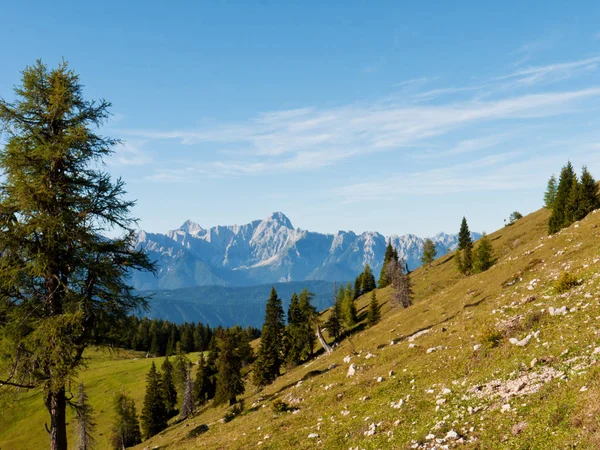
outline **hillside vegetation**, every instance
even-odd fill
[[[173,426],[137,447],[169,449],[296,448],[351,449],[460,447],[470,449],[597,448],[600,444],[600,337],[596,319],[600,318],[600,215],[596,212],[551,237],[547,235],[548,210],[537,211],[490,235],[498,262],[488,271],[467,277],[459,274],[451,253],[412,273],[416,303],[408,309],[390,308],[391,287],[376,292],[382,307],[382,320],[370,329],[365,324],[369,293],[357,301],[360,322],[352,335],[341,342],[331,355],[323,355],[289,371],[259,393],[249,388],[243,398],[246,409],[227,424],[221,420],[228,409],[205,406],[194,417]],[[126,353],[91,352],[89,368],[81,374],[98,420],[98,448],[107,448],[112,412],[110,403],[114,394],[122,390],[133,396],[140,412],[146,373],[152,361]],[[5,449],[43,448],[48,440],[42,425],[47,418],[37,395],[5,408],[0,420],[0,448]],[[571,273],[572,285],[557,286],[555,281],[565,272]],[[190,432],[205,423],[209,429],[196,436]],[[351,363],[357,372],[347,377]]]

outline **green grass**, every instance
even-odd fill
[[[391,289],[387,288],[376,293],[382,305],[382,320],[372,328],[356,327],[356,332],[329,355],[323,355],[282,375],[274,384],[257,393],[250,385],[243,399],[247,410],[227,423],[220,422],[227,408],[204,407],[195,417],[173,426],[138,447],[143,448],[196,449],[252,448],[285,449],[411,448],[414,443],[426,443],[428,433],[441,437],[453,429],[466,438],[465,449],[520,449],[599,448],[600,435],[600,355],[592,352],[600,343],[597,320],[600,316],[600,214],[594,214],[549,239],[546,235],[547,211],[540,210],[490,235],[498,261],[489,271],[468,277],[460,276],[450,254],[439,259],[430,267],[414,271],[415,304],[406,310],[390,308]],[[135,398],[140,411],[145,377],[150,360],[116,359],[101,353],[94,353],[89,368],[82,374],[98,416],[101,449],[105,447],[112,417],[110,403],[113,393],[123,388]],[[19,405],[7,408],[0,424],[0,449],[43,448],[47,440],[42,426],[46,418],[40,397],[23,399]],[[477,394],[477,386],[484,392],[493,380],[504,383],[530,376],[530,380],[515,397],[509,399]],[[561,294],[555,293],[554,282],[565,271],[583,282]],[[562,374],[529,391],[534,380],[545,371]],[[348,366],[342,359],[349,354],[359,369],[356,377],[346,378]],[[539,330],[539,343],[534,337],[523,347],[510,344],[510,337],[519,340]],[[200,424],[208,424],[209,430],[198,437],[188,438],[188,432]],[[368,294],[356,303],[364,321],[369,301]],[[577,309],[565,315],[551,316],[547,309],[565,307]],[[278,400],[299,409],[296,413],[271,407]],[[424,328],[429,331],[409,342],[405,338]],[[364,435],[371,423],[378,424],[374,435]],[[389,405],[401,399],[405,402],[398,410]],[[508,413],[500,410],[505,403],[511,405]],[[318,439],[307,439],[310,432],[320,435]],[[299,383],[309,372],[314,375]],[[370,352],[376,357],[364,358]]]

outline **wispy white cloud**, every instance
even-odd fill
[[[194,151],[194,146],[209,147],[213,158],[199,166],[192,161],[183,165],[163,164],[147,177],[155,181],[182,181],[192,179],[199,174],[210,176],[236,176],[311,170],[332,165],[351,158],[382,152],[402,153],[415,158],[449,158],[456,155],[473,154],[493,148],[507,138],[509,128],[502,124],[549,118],[579,112],[600,96],[600,85],[570,90],[528,93],[526,88],[537,83],[544,84],[573,76],[583,71],[596,70],[600,55],[575,61],[525,68],[472,85],[432,89],[405,97],[393,97],[381,100],[327,108],[310,107],[261,113],[244,121],[215,124],[186,130],[154,130],[132,129],[119,131],[131,143],[116,155],[115,162],[123,165],[145,164],[151,161],[141,147],[146,141],[161,140],[178,142]],[[406,80],[401,86],[429,84],[429,78]],[[431,140],[463,133],[462,137],[446,139],[444,145],[431,145]],[[487,135],[480,134],[481,125],[493,125],[497,130]],[[507,87],[524,87],[524,93],[507,95]],[[460,94],[459,99],[449,94]]]
[[[147,141],[143,140],[126,141],[121,144],[119,144],[114,148],[114,152],[107,160],[107,164],[115,166],[136,166],[145,165],[150,163],[154,160],[151,155],[142,149],[142,148]]]
[[[595,70],[600,62],[600,56],[596,56],[580,60],[563,63],[553,64],[542,66],[534,66],[522,69],[510,74],[494,78],[497,80],[507,80],[511,79],[520,84],[527,85],[536,83],[561,80],[569,78],[583,72],[591,70]]]

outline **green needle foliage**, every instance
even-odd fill
[[[172,364],[167,356],[161,366],[163,395],[165,403],[169,416],[173,416],[175,414],[177,405],[177,391],[174,384],[173,379],[173,366]]]
[[[456,263],[460,272],[467,275],[471,272],[473,265],[473,259],[472,255],[473,245],[470,231],[465,217],[463,217],[458,237],[458,250],[456,256]]]
[[[246,388],[241,374],[242,362],[237,350],[237,344],[234,333],[229,332],[225,332],[224,337],[219,340],[219,353],[216,364],[217,365],[216,390],[214,401],[214,406],[227,402],[233,406],[237,401],[237,395],[242,394]]]
[[[111,438],[111,442],[113,450],[121,450],[141,443],[141,435],[139,423],[136,410],[135,403],[132,399],[123,394],[118,394],[115,398],[114,402],[115,414],[115,421],[112,429]]]
[[[426,239],[424,243],[424,247],[423,254],[421,260],[422,264],[426,266],[431,266],[432,262],[434,261],[437,254],[437,249],[436,251],[435,243],[430,239]]]
[[[380,306],[377,299],[376,291],[372,291],[367,318],[369,326],[373,326],[379,321],[381,317],[381,313]]]
[[[155,435],[167,427],[168,415],[168,411],[165,402],[160,374],[157,371],[154,362],[153,362],[147,376],[146,390],[144,400],[141,418],[141,423],[143,434],[146,439]]]
[[[397,252],[393,247],[390,242],[388,242],[384,256],[384,260],[379,279],[378,283],[378,287],[381,288],[387,287],[391,282],[388,278],[388,273],[387,266],[391,260],[398,261],[398,256]]]
[[[271,291],[270,297],[266,305],[265,320],[263,325],[257,358],[254,364],[253,373],[253,383],[259,387],[271,384],[280,373],[280,368],[283,362],[283,339],[285,330],[283,306],[274,287]]]
[[[482,272],[487,270],[494,264],[493,247],[491,241],[489,237],[485,232],[479,240],[473,255],[474,259],[473,268],[476,273]]]
[[[103,100],[96,102],[84,100],[80,79],[64,62],[52,71],[39,61],[24,70],[21,85],[15,88],[15,100],[11,103],[0,99],[0,124],[5,144],[0,150],[0,168],[3,173],[0,189],[0,347],[0,388],[41,388],[45,405],[50,415],[49,427],[50,449],[63,450],[67,448],[66,415],[66,386],[77,374],[83,363],[82,355],[87,346],[106,343],[104,330],[121,321],[129,314],[146,305],[145,299],[134,293],[128,283],[130,270],[152,270],[153,266],[145,254],[132,247],[135,220],[129,214],[134,202],[123,200],[124,184],[120,179],[113,181],[108,174],[98,168],[118,141],[97,134],[97,129],[109,115],[109,103]],[[122,232],[121,238],[109,239],[102,236],[109,230]]]

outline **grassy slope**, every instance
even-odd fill
[[[390,289],[378,291],[378,298],[383,304],[383,320],[374,328],[359,330],[333,352],[288,372],[260,393],[249,391],[245,396],[246,412],[229,423],[219,423],[225,408],[204,408],[194,418],[174,426],[139,447],[181,449],[204,448],[252,448],[262,441],[261,448],[312,448],[343,449],[410,448],[413,444],[432,445],[426,438],[430,433],[441,439],[451,429],[465,437],[465,448],[565,448],[577,444],[581,448],[596,448],[600,440],[600,378],[593,349],[600,344],[596,318],[600,318],[600,226],[600,212],[548,239],[546,235],[547,211],[538,211],[491,235],[499,260],[488,272],[464,278],[458,275],[451,255],[439,259],[431,267],[414,271],[415,305],[405,310],[389,308]],[[124,389],[136,397],[139,412],[148,360],[107,360],[93,359],[89,369],[82,375],[88,386],[91,402],[99,413],[101,449],[105,444],[111,416],[110,397],[117,389]],[[46,418],[38,396],[21,404],[22,416],[13,416],[14,407],[0,421],[0,448],[42,448],[45,440],[42,424]],[[478,393],[474,388],[498,379],[498,383],[529,377],[508,399]],[[484,330],[521,315],[521,324],[509,329],[497,347],[473,349],[488,334]],[[569,270],[584,280],[582,285],[560,296],[553,293],[553,280],[563,270]],[[298,413],[274,414],[269,406],[275,398],[297,403]],[[538,329],[539,343],[534,337],[525,348],[510,344],[508,337],[521,338]],[[210,431],[196,438],[186,438],[187,431],[202,423],[209,424]],[[565,306],[578,309],[564,316],[549,316],[547,308]],[[359,368],[357,375],[347,379],[348,364],[342,361],[348,354]],[[414,339],[412,349],[404,338],[429,326],[429,332]],[[539,374],[561,372],[547,383],[534,382]],[[369,298],[360,298],[357,304],[364,315]],[[364,434],[372,422],[378,425],[372,437]],[[405,400],[399,409],[391,408],[390,401]],[[297,384],[310,371],[323,371]],[[512,427],[518,423],[526,424],[519,434]],[[521,300],[533,294],[537,298],[524,304]],[[501,413],[501,406],[509,403],[511,411]],[[506,287],[502,285],[516,277],[516,284]],[[315,439],[308,439],[309,432],[320,435]],[[467,408],[481,408],[473,415]],[[370,352],[376,357],[364,358]]]

